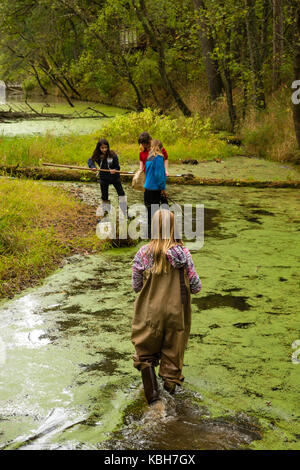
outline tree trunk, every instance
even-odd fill
[[[49,77],[52,82],[61,92],[66,99],[68,103],[71,107],[74,107],[74,105],[70,99],[67,93],[57,80],[55,76],[53,76],[53,74],[47,70],[47,68],[41,64],[40,63],[40,67],[43,72]]]
[[[192,113],[183,101],[181,97],[173,85],[167,74],[166,70],[164,50],[164,44],[160,41],[159,48],[158,67],[165,91],[172,96],[177,105],[184,115],[185,116],[189,117]]]
[[[212,58],[212,54],[214,50],[214,41],[211,35],[210,28],[205,19],[205,6],[203,0],[193,0],[195,10],[198,16],[197,20],[199,27],[199,36],[201,44],[202,54],[204,58],[206,74],[208,83],[211,102],[214,103],[217,99],[222,93],[223,85],[221,76],[218,69],[218,65],[216,61]]]
[[[165,57],[164,48],[164,41],[159,36],[149,16],[144,0],[139,0],[139,4],[134,0],[132,0],[132,3],[138,18],[141,23],[153,49],[155,51],[158,53],[158,66],[160,75],[162,80],[162,84],[164,88],[168,95],[172,96],[177,105],[182,112],[186,116],[191,116],[191,112],[173,85],[170,79],[167,74],[166,69]]]
[[[233,100],[232,87],[232,82],[231,78],[230,73],[227,67],[225,65],[224,74],[224,84],[225,90],[228,109],[229,116],[231,124],[231,132],[233,133],[235,129],[236,119],[236,113],[234,104]]]
[[[295,8],[295,16],[296,20],[295,25],[295,46],[294,67],[294,80],[300,80],[300,8],[299,3]],[[293,114],[294,124],[296,136],[298,147],[300,150],[300,104],[295,104],[294,102],[293,107]]]
[[[131,73],[128,73],[128,80],[131,85],[133,88],[135,92],[137,100],[137,110],[139,111],[143,111],[144,107],[141,96],[140,92],[136,84],[132,78]]]
[[[248,95],[247,82],[245,81],[243,81],[243,91],[242,108],[242,118],[243,122],[245,120],[247,107],[248,101]]]
[[[261,33],[261,57],[263,62],[266,58],[268,53],[268,46],[269,40],[268,42],[269,20],[270,20],[272,13],[272,5],[271,0],[263,0],[262,18]]]
[[[279,88],[281,78],[280,69],[282,61],[283,51],[283,19],[282,0],[273,0],[273,91]]]
[[[31,65],[31,67],[33,70],[34,74],[39,86],[40,87],[42,91],[44,96],[46,96],[48,95],[48,91],[47,90],[42,84],[37,70],[35,66],[33,65]]]
[[[153,87],[151,83],[149,87],[155,102],[158,108],[162,107],[161,106],[155,92]]]
[[[74,86],[71,82],[60,69],[59,65],[58,64],[52,55],[49,52],[47,53],[50,59],[53,63],[56,68],[56,69],[61,77],[61,78],[56,77],[58,78],[57,79],[65,89],[68,94],[68,89],[69,87],[71,91],[77,95],[80,100],[81,98],[81,97],[80,93],[76,90]],[[64,80],[66,83],[66,84],[62,81]]]
[[[258,38],[258,34],[256,18],[255,9],[255,0],[244,0],[245,7],[247,8],[246,20],[248,43],[249,51],[250,55],[251,65],[253,75],[253,79],[255,98],[255,106],[259,109],[265,109],[265,98],[263,81],[262,72],[262,59],[260,55],[260,44]]]

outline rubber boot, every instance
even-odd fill
[[[107,201],[102,201],[102,202],[97,209],[96,215],[100,220],[110,213],[111,207],[110,201],[109,200]]]
[[[159,396],[158,386],[156,377],[154,367],[150,366],[148,367],[147,367],[141,371],[143,384],[144,388],[144,392],[148,403],[149,405],[154,402],[160,399]]]
[[[176,387],[176,383],[172,382],[164,381],[164,388],[169,394],[173,395],[175,392]]]
[[[125,196],[119,196],[119,206],[123,214],[125,219],[127,220],[127,197]]]

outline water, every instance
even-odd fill
[[[66,120],[58,119],[49,119],[45,118],[39,119],[35,119],[31,120],[21,120],[8,122],[0,122],[0,135],[12,137],[26,135],[44,135],[49,133],[55,135],[65,135],[74,133],[79,134],[88,134],[99,130],[108,119],[104,118],[100,118],[96,119],[92,118]],[[74,108],[70,107],[63,98],[49,97],[44,99],[40,98],[33,98],[29,100],[29,104],[38,112],[49,113],[72,114],[77,112],[81,113],[89,107],[91,107],[111,117],[127,112],[120,108],[104,105],[98,103],[78,101],[73,102]],[[0,110],[8,111],[11,105],[16,110],[18,109],[24,112],[32,112],[25,103],[23,95],[9,96],[5,105],[0,103]],[[91,116],[94,112],[89,110],[88,112]]]
[[[162,391],[162,404],[149,409],[143,394],[140,375],[132,366],[133,348],[129,340],[135,295],[131,288],[131,263],[137,248],[116,249],[98,256],[74,257],[62,268],[46,279],[41,287],[29,290],[14,300],[0,304],[0,315],[2,354],[0,397],[0,446],[7,449],[235,449],[248,447],[262,449],[283,448],[299,449],[299,365],[292,363],[292,343],[300,337],[298,308],[300,245],[299,191],[289,190],[261,190],[236,188],[170,187],[170,196],[178,201],[205,203],[206,212],[205,244],[202,250],[192,255],[203,283],[202,294],[193,297],[193,324],[183,372],[186,378],[184,388],[171,397]],[[99,197],[98,185],[74,183],[74,187],[88,200]],[[130,203],[142,200],[142,193],[133,192],[124,184]],[[115,193],[111,191],[112,202],[116,201]]]

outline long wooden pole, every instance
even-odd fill
[[[68,165],[60,164],[42,163],[43,166],[58,167],[72,169],[91,171],[95,169],[87,167],[83,167]],[[123,172],[120,170],[113,170],[117,173],[123,174],[126,175],[132,175],[135,173],[133,172]],[[108,169],[97,169],[97,171],[110,172],[110,170]]]
[[[91,171],[94,169],[87,167],[83,167],[68,165],[62,164],[42,163],[43,166],[58,167],[64,168],[82,170]],[[167,175],[170,177],[187,177],[192,178],[195,176],[191,174],[180,174],[178,175]],[[123,172],[120,170],[113,170],[117,173],[119,173],[122,175],[134,175],[134,172]],[[110,172],[110,170],[108,169],[97,169],[97,171]]]

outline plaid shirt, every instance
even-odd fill
[[[190,292],[196,294],[202,289],[201,281],[195,269],[191,254],[187,248],[180,245],[176,245],[168,250],[166,254],[168,260],[173,267],[178,269],[185,266],[190,285]],[[147,253],[148,249],[148,245],[143,245],[134,258],[132,270],[132,286],[135,292],[139,292],[143,286],[143,272],[152,267],[154,262],[152,253]]]

